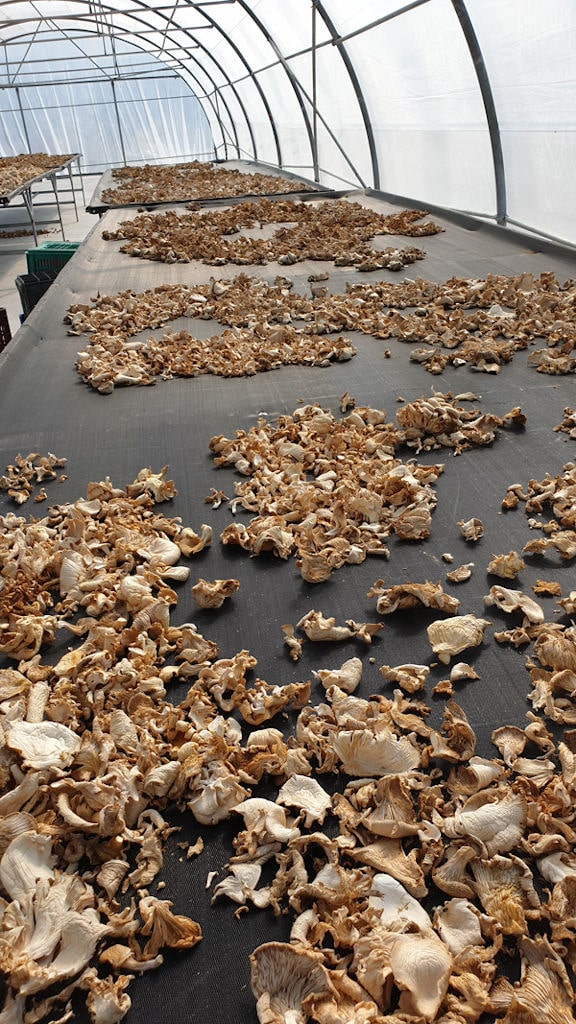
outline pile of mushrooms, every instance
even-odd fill
[[[107,480],[89,485],[85,498],[50,508],[44,518],[27,520],[12,513],[0,517],[0,654],[15,666],[0,669],[0,963],[6,988],[3,1019],[28,1024],[62,1012],[61,1021],[70,1020],[72,994],[84,990],[91,1019],[98,1024],[121,1021],[131,1004],[126,989],[134,974],[160,966],[163,948],[188,949],[201,940],[201,928],[193,919],[171,912],[172,901],[152,896],[147,888],[161,873],[164,843],[171,831],[162,813],[168,805],[189,810],[201,824],[217,823],[250,793],[245,784],[252,753],[243,751],[239,722],[220,713],[237,709],[247,722],[258,725],[290,704],[300,708],[309,698],[310,684],[295,684],[282,689],[260,680],[247,691],[244,675],[257,663],[245,650],[230,660],[218,660],[218,646],[201,635],[194,624],[172,625],[169,614],[179,598],[172,585],[186,581],[191,568],[181,562],[209,547],[213,535],[206,525],[198,533],[156,511],[156,503],[170,500],[177,492],[164,467],[159,473],[145,468],[124,491]],[[189,686],[181,704],[166,700],[167,687],[184,682]],[[55,660],[49,652],[64,632],[73,645]]]
[[[13,462],[7,465],[5,474],[0,477],[0,488],[8,493],[9,497],[18,505],[23,505],[32,495],[34,502],[38,503],[46,500],[47,494],[44,483],[58,479],[61,483],[67,479],[66,474],[56,472],[65,467],[67,460],[50,453],[44,456],[36,452],[32,452],[23,457],[19,452]]]
[[[170,617],[194,556],[212,543],[210,526],[197,532],[156,509],[177,494],[164,469],[145,469],[123,490],[106,480],[89,485],[85,498],[49,508],[44,518],[0,517],[0,652],[14,666],[0,669],[0,962],[7,987],[3,1015],[12,1024],[72,1019],[71,999],[82,992],[93,1024],[119,1023],[131,1007],[128,988],[135,974],[161,966],[163,948],[190,949],[201,940],[201,925],[149,890],[161,877],[170,808],[187,811],[201,824],[215,824],[233,815],[241,821],[226,875],[215,883],[211,898],[293,915],[290,942],[265,942],[252,953],[252,984],[260,1024],[332,1023],[473,1024],[487,1013],[510,1023],[528,1020],[534,1006],[560,1024],[569,1024],[575,1000],[570,972],[576,968],[576,863],[575,858],[576,738],[570,729],[559,742],[533,712],[525,729],[504,725],[492,734],[496,757],[478,757],[474,732],[459,704],[448,699],[440,728],[431,727],[421,694],[437,665],[381,665],[384,692],[355,697],[365,663],[358,655],[315,672],[322,696],[312,704],[312,680],[279,686],[251,676],[258,659],[245,649],[225,659],[192,621],[176,626]],[[376,450],[392,465],[396,430],[372,409],[354,409],[352,419],[337,421],[318,406],[305,406],[270,429],[264,422],[222,450],[224,462],[244,473],[262,441],[293,470],[307,466],[313,450],[326,509],[338,485],[322,462],[354,430],[360,463]],[[524,619],[525,642],[534,644],[529,669],[534,709],[560,725],[574,725],[575,627],[547,622],[541,606],[523,593],[496,584],[483,604]],[[380,616],[408,608],[436,609],[440,616],[427,627],[432,659],[451,672],[433,691],[450,694],[453,684],[479,680],[476,671],[455,657],[486,642],[488,620],[460,610],[461,602],[430,581],[387,586],[378,580],[370,592]],[[337,622],[314,608],[284,634],[292,655],[303,642],[371,644],[383,623]],[[574,480],[571,464],[561,477],[512,488],[529,513],[551,508],[562,533],[563,501]],[[439,467],[399,466],[392,468],[390,486],[417,486],[426,502]],[[214,607],[238,592],[237,580],[199,580],[193,590]],[[296,719],[291,739],[270,723],[291,709]],[[66,653],[49,657],[63,630],[72,644]],[[184,682],[188,689],[180,702],[167,699],[167,689]],[[510,957],[520,964],[519,982],[506,980]],[[567,614],[574,613],[576,595],[558,602]],[[251,728],[244,739],[239,719]],[[257,789],[267,779],[267,798]]]
[[[414,248],[377,250],[367,244],[374,236],[383,234],[428,235],[440,232],[440,228],[432,222],[416,223],[427,214],[423,211],[406,211],[390,215],[381,214],[357,202],[338,200],[312,202],[262,200],[244,202],[229,208],[219,208],[181,213],[171,210],[158,213],[141,213],[130,220],[122,221],[116,229],[102,232],[104,240],[125,240],[119,251],[138,258],[171,263],[185,263],[195,259],[218,267],[227,263],[260,265],[275,261],[282,265],[291,265],[305,260],[332,261],[338,266],[353,266],[360,270],[397,270],[424,257],[424,252]],[[261,228],[267,225],[281,225],[271,234],[265,232],[261,238],[240,234],[243,229]]]
[[[210,162],[190,161],[171,165],[160,165],[126,166],[114,169],[111,174],[115,185],[102,193],[102,201],[109,205],[174,202],[184,200],[313,191],[313,187],[298,180],[275,175],[268,175],[257,172],[242,172],[236,169],[217,166]]]
[[[72,154],[50,155],[43,153],[35,153],[0,157],[0,195],[5,195],[44,173],[60,166],[70,160]]]
[[[397,426],[387,420],[385,411],[358,406],[339,419],[318,405],[301,406],[290,416],[281,416],[273,427],[262,417],[257,425],[230,438],[221,435],[211,438],[209,445],[217,467],[229,467],[248,479],[235,485],[235,497],[228,503],[234,513],[241,508],[253,516],[247,525],[235,520],[221,531],[222,543],[238,546],[253,555],[268,551],[286,560],[293,552],[302,577],[309,582],[321,582],[342,565],[362,563],[368,555],[389,556],[387,541],[391,534],[402,540],[422,540],[430,535],[432,512],[436,504],[434,486],[445,465],[424,465],[400,460],[395,451],[405,445],[420,451],[448,447],[456,454],[475,446],[486,446],[494,442],[496,429],[510,423],[522,426],[524,418],[518,408],[501,417],[466,408],[454,396],[437,394],[405,405],[396,412]]]
[[[320,335],[355,330],[384,339],[423,340],[435,347],[414,349],[409,356],[435,374],[449,364],[493,373],[516,352],[543,338],[547,344],[545,361],[528,359],[540,372],[572,372],[569,351],[576,341],[570,315],[574,284],[560,285],[552,275],[485,278],[476,282],[456,278],[441,285],[420,280],[348,286],[345,294],[329,295],[322,274],[310,279],[311,297],[297,293],[289,279],[278,275],[272,283],[242,274],[229,281],[211,279],[207,285],[166,285],[140,293],[127,291],[71,306],[64,318],[70,334],[89,333],[89,346],[78,355],[77,369],[84,379],[102,393],[109,393],[117,385],[146,384],[175,375],[193,376],[199,373],[250,374],[291,362],[325,366],[333,359],[349,359],[356,349],[342,337],[324,344]],[[146,329],[158,327],[183,316],[215,320],[235,330],[200,341],[185,331],[166,334],[162,340],[128,340]],[[559,429],[569,432],[573,425],[569,408]],[[399,310],[404,304],[416,308],[405,316]],[[505,315],[500,302],[510,307]]]

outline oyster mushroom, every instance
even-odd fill
[[[319,951],[311,950],[301,945],[270,942],[257,947],[250,956],[251,976],[251,987],[256,1000],[256,1010],[260,1024],[305,1024],[308,1017],[303,1004],[310,996],[333,995],[335,991],[330,979],[330,975],[323,963],[323,956]]]
[[[498,855],[488,859],[473,860],[470,865],[474,878],[474,889],[485,911],[496,919],[505,935],[527,935],[527,917],[540,917],[540,901],[534,887],[532,874],[528,866],[519,858],[512,855],[505,857]]]
[[[197,605],[201,608],[208,608],[213,609],[220,608],[223,604],[225,600],[233,596],[238,590],[240,586],[240,582],[235,579],[229,579],[225,580],[217,579],[211,582],[201,578],[191,589],[192,595]]]
[[[447,991],[453,964],[453,959],[448,946],[431,930],[423,934],[415,933],[403,933],[395,938],[392,945],[390,957],[390,967],[396,984],[401,991],[399,1006],[401,1012],[421,1017],[426,1021],[434,1020]]]
[[[479,646],[482,642],[486,626],[491,625],[488,620],[477,618],[473,615],[469,614],[434,621],[427,628],[427,634],[433,650],[443,664],[449,664],[451,657],[473,646]]]
[[[516,551],[512,550],[507,554],[494,555],[488,565],[486,570],[489,574],[496,575],[502,578],[509,579],[514,579],[525,568],[525,564],[523,560]]]
[[[530,597],[522,592],[497,585],[490,588],[489,594],[484,596],[483,600],[486,607],[494,605],[504,611],[510,613],[519,611],[523,613],[523,625],[540,624],[544,622],[545,617],[542,607]]]
[[[325,689],[335,686],[347,693],[353,693],[357,688],[360,682],[362,674],[362,664],[361,659],[354,657],[344,662],[339,669],[321,669],[312,673],[314,677],[320,680]]]
[[[441,938],[449,948],[452,954],[456,956],[469,946],[483,945],[484,941],[480,925],[478,909],[468,900],[454,897],[443,904],[436,912],[434,919],[434,924],[438,931]]]
[[[476,516],[466,521],[461,520],[456,523],[460,528],[463,538],[470,542],[475,542],[482,538],[484,531],[483,523]]]
[[[381,729],[376,736],[362,730],[341,730],[333,738],[333,748],[342,765],[342,769],[346,774],[359,777],[382,776],[386,774],[401,774],[415,769],[420,764],[420,753],[407,737],[396,737],[390,729]]]
[[[115,978],[99,978],[95,970],[90,969],[82,976],[82,987],[87,990],[86,1004],[93,1024],[117,1024],[124,1019],[132,1004],[131,997],[124,991],[132,979],[132,975],[120,975]]]
[[[419,605],[453,613],[458,609],[460,603],[458,599],[445,594],[440,583],[433,583],[427,580],[423,583],[410,583],[397,585],[386,589],[382,587],[382,582],[380,579],[367,593],[367,597],[378,596],[376,611],[380,614],[389,614],[397,610],[403,610],[419,606]]]
[[[539,936],[534,939],[527,936],[521,939],[519,943],[521,956],[521,980],[509,990],[507,1004],[501,1008],[507,1010],[506,1019],[511,1020],[524,1018],[535,1019],[535,1014],[542,1019],[556,1020],[559,1024],[569,1024],[573,1017],[574,992],[564,964],[559,953],[545,936]]]
[[[509,851],[516,847],[523,835],[527,814],[526,799],[519,793],[513,792],[501,786],[482,790],[470,796],[459,810],[444,820],[443,828],[447,836],[453,838],[462,837],[469,841],[474,840],[484,849],[489,857]]]
[[[295,773],[285,782],[278,793],[277,802],[283,805],[298,809],[303,817],[304,826],[308,828],[315,822],[322,824],[331,805],[331,798],[315,779]]]
[[[393,667],[386,665],[381,666],[379,670],[384,679],[389,682],[399,685],[404,692],[413,693],[423,689],[425,681],[430,672],[430,668],[426,665],[412,664],[404,664]]]
[[[183,915],[174,915],[171,911],[172,903],[152,896],[146,896],[139,900],[139,911],[143,920],[141,934],[149,937],[143,951],[145,957],[155,957],[160,949],[167,946],[176,949],[191,948],[201,940],[202,934],[200,927],[195,921]]]
[[[72,762],[81,742],[79,736],[66,726],[56,722],[34,722],[14,721],[7,730],[6,742],[9,747],[18,751],[22,757],[25,765],[34,768],[64,768]]]
[[[298,828],[287,823],[286,814],[282,807],[272,801],[261,798],[250,798],[237,805],[234,810],[244,818],[246,828],[262,842],[271,840],[279,842],[288,842],[298,837],[300,833]]]
[[[6,848],[0,861],[0,883],[4,891],[11,899],[24,902],[26,898],[34,895],[37,885],[42,880],[51,882],[54,878],[54,867],[56,859],[52,852],[53,843],[50,837],[36,832],[26,831],[14,837]]]
[[[299,620],[296,626],[304,631],[309,640],[316,641],[341,641],[351,638],[354,634],[353,630],[347,626],[335,626],[335,617],[326,617],[320,612],[311,610]]]
[[[225,896],[240,905],[245,906],[248,901],[252,902],[256,907],[263,908],[270,905],[271,897],[270,888],[265,886],[260,889],[256,888],[261,876],[262,868],[260,864],[242,863],[229,865],[231,873],[214,887],[211,903],[214,903],[220,896]]]
[[[281,628],[284,635],[284,642],[288,648],[290,657],[293,661],[298,661],[302,653],[302,645],[303,641],[295,635],[293,624],[285,624],[281,626]]]
[[[471,576],[474,563],[470,562],[461,565],[455,569],[446,573],[446,579],[452,583],[459,583],[467,581]]]

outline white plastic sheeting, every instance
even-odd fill
[[[200,160],[214,157],[212,136],[205,113],[190,87],[175,72],[167,72],[157,60],[131,46],[108,56],[106,63],[114,72],[113,76],[101,75],[95,80],[92,53],[100,50],[91,39],[81,39],[86,55],[80,62],[71,41],[63,40],[51,45],[47,43],[13,47],[10,51],[11,66],[0,80],[0,152],[4,155],[42,151],[52,153],[81,152],[83,170],[95,172],[126,163],[168,161],[188,158],[193,152]],[[10,70],[20,66],[16,76],[17,86],[9,88]],[[49,59],[54,47],[58,47],[59,59],[57,65]]]
[[[84,165],[94,170],[121,163],[212,157],[253,159],[289,170],[334,187],[372,187],[421,202],[506,221],[576,244],[576,204],[573,200],[572,170],[576,156],[576,6],[572,0],[374,0],[204,0],[195,4],[187,0],[110,0],[106,3],[37,0],[33,3],[0,3],[0,151],[9,154],[32,149],[82,152]]]

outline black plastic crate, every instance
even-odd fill
[[[12,337],[6,310],[4,308],[0,308],[0,352],[2,352]]]
[[[53,271],[46,270],[34,273],[21,275],[16,278],[15,281],[21,300],[23,312],[26,318],[42,296],[47,290],[58,275],[58,271]]]

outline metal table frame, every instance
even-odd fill
[[[35,244],[38,245],[38,236],[34,213],[34,199],[33,186],[47,178],[52,186],[58,212],[58,218],[63,240],[65,240],[65,232],[62,218],[61,203],[59,194],[57,177],[58,173],[67,170],[70,181],[73,202],[77,221],[78,219],[78,208],[72,173],[72,164],[77,161],[78,165],[83,201],[85,204],[84,188],[79,163],[82,154],[74,153],[68,160],[57,166],[46,170],[33,178],[29,179],[21,185],[0,197],[0,206],[7,207],[15,197],[21,196],[29,217]]]

